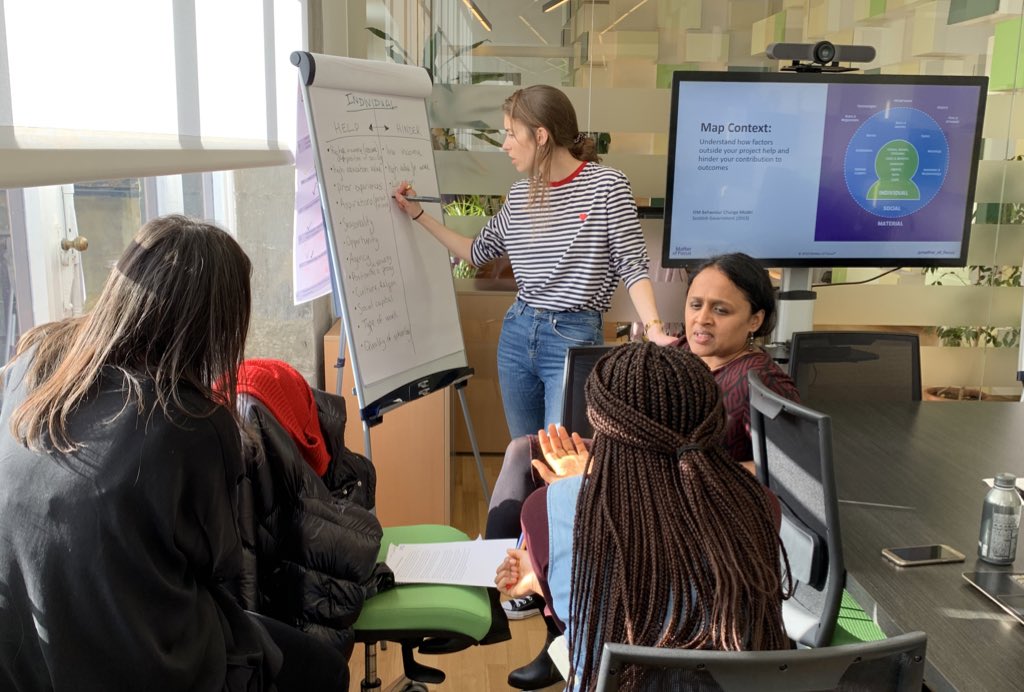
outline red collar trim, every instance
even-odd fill
[[[570,175],[563,179],[558,181],[554,181],[550,183],[550,187],[558,187],[567,184],[573,180],[583,169],[587,165],[587,161],[583,161]]]

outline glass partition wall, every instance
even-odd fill
[[[1022,313],[1021,266],[1024,261],[1024,108],[1018,94],[1024,83],[1021,4],[1010,0],[736,0],[523,0],[441,0],[414,2],[368,0],[365,21],[349,32],[365,32],[365,37],[348,36],[347,46],[366,46],[362,58],[423,64],[434,74],[435,86],[429,106],[441,192],[461,205],[449,205],[448,225],[473,235],[517,176],[497,144],[501,102],[515,87],[544,82],[565,89],[576,107],[581,128],[598,135],[606,163],[627,173],[640,206],[658,205],[664,195],[671,73],[675,70],[777,70],[786,63],[766,58],[765,49],[772,42],[871,45],[878,53],[871,63],[851,65],[871,74],[988,75],[990,83],[967,268],[957,270],[905,268],[874,280],[885,269],[843,268],[818,273],[831,283],[817,288],[814,328],[909,330],[921,334],[924,387],[950,389],[951,395],[1020,397],[1017,375]],[[644,219],[645,228],[660,232],[661,219]],[[362,11],[363,2],[349,2],[349,17]],[[324,26],[325,35],[341,29]]]
[[[437,84],[428,103],[441,188],[446,197],[447,224],[468,235],[475,233],[518,176],[498,145],[502,100],[517,87],[541,82],[563,88],[574,102],[582,129],[595,134],[606,163],[627,173],[640,206],[657,208],[665,192],[669,89],[673,70],[777,70],[782,64],[765,56],[770,42],[866,44],[876,47],[877,58],[859,69],[884,74],[988,75],[990,83],[968,264],[963,270],[903,269],[861,286],[837,284],[874,278],[879,270],[836,267],[824,274],[833,284],[819,289],[814,316],[815,328],[873,328],[917,331],[922,337],[925,387],[962,387],[1016,398],[1021,318],[1020,268],[1024,258],[1024,120],[1019,93],[1024,84],[1021,2],[1014,0],[499,0],[311,0],[306,4],[308,47],[316,52],[424,65]],[[289,166],[178,177],[171,184],[143,177],[71,185],[73,204],[63,206],[93,247],[81,256],[86,302],[95,292],[125,233],[150,216],[175,208],[241,228],[240,239],[274,281],[262,281],[253,307],[268,314],[264,353],[282,355],[294,349],[278,343],[283,323],[321,335],[326,303],[313,310],[317,324],[309,328],[307,313],[284,314],[290,269],[281,262],[284,232],[289,227],[294,180]],[[0,294],[6,345],[32,323],[29,307],[42,294],[41,267],[27,266],[38,231],[24,228],[25,192],[0,190]],[[478,375],[494,364],[486,350],[497,335],[482,283],[459,278],[460,298],[465,295],[463,324],[468,350],[480,347]],[[479,375],[471,390],[486,390],[490,402],[497,401],[497,383]],[[660,235],[661,219],[642,219],[647,234]],[[457,277],[468,276],[468,267],[454,267]],[[57,193],[46,204],[62,207]],[[319,371],[311,360],[302,371]]]

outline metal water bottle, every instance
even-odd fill
[[[978,549],[979,558],[992,564],[1007,565],[1015,560],[1021,514],[1022,500],[1015,486],[1017,477],[1009,473],[1000,473],[995,478],[993,487],[985,496],[983,507]]]

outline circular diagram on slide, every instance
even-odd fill
[[[949,151],[945,133],[934,119],[924,112],[915,108],[899,107],[875,113],[861,125],[850,140],[844,160],[844,171],[847,187],[852,197],[863,209],[876,216],[894,218],[912,214],[927,205],[940,190],[948,167]]]

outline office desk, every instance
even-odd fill
[[[889,635],[918,629],[928,633],[926,683],[937,690],[1018,690],[1024,687],[1024,625],[1019,624],[962,579],[961,572],[980,570],[1024,571],[1024,548],[1019,549],[1016,564],[1003,569],[977,560],[977,543],[983,498],[988,489],[981,480],[1004,470],[1024,476],[1024,405],[1017,403],[973,402],[932,402],[899,404],[880,402],[809,402],[810,406],[832,415],[837,486],[840,499],[911,506],[911,511],[840,503],[841,532],[848,576],[848,590]],[[947,543],[968,556],[964,563],[898,568],[880,555],[884,546]]]

